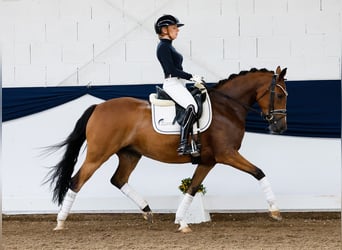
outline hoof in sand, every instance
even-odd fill
[[[270,211],[270,217],[275,220],[280,221],[282,220],[282,217],[279,210],[274,210],[276,211]]]
[[[192,232],[191,228],[187,226],[188,227],[182,227],[184,228],[180,227],[177,232],[186,233],[191,233]]]
[[[143,218],[150,223],[153,223],[153,213],[151,212],[144,212],[143,214]]]
[[[57,221],[57,226],[52,230],[55,231],[64,230],[65,229],[64,225],[64,221]]]

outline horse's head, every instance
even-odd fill
[[[257,91],[257,101],[262,110],[264,118],[268,121],[269,125],[269,129],[271,133],[276,133],[278,134],[284,132],[287,128],[287,124],[286,117],[287,113],[286,108],[287,98],[288,94],[286,90],[285,80],[286,68],[282,69],[278,66],[276,70],[276,74],[273,76],[271,81],[264,83],[262,87]]]

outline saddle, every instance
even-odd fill
[[[189,90],[193,97],[197,105],[198,109],[197,116],[197,121],[195,122],[198,122],[198,120],[201,116],[203,111],[203,103],[205,102],[207,94],[206,92],[202,92],[198,87],[193,86],[189,88]],[[174,119],[173,124],[176,122],[180,125],[183,120],[185,113],[185,108],[184,108],[175,102],[176,114],[176,115]],[[157,99],[162,100],[171,100],[172,102],[172,99],[161,87],[157,86],[156,85],[156,89]]]
[[[151,93],[149,98],[151,105],[152,121],[153,127],[156,132],[163,134],[180,134],[180,125],[182,120],[185,113],[185,109],[173,101],[169,95],[161,88],[157,86],[156,89],[156,93]],[[194,131],[201,132],[205,131],[209,127],[211,123],[212,115],[210,99],[208,95],[206,90],[202,84],[196,84],[190,88],[190,92],[194,94],[194,99],[196,100],[198,107],[198,122],[195,122],[194,127]]]

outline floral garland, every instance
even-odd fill
[[[191,178],[186,178],[181,181],[181,185],[178,186],[180,187],[178,187],[180,191],[184,194],[190,185],[192,180]],[[198,194],[200,191],[203,195],[207,192],[205,187],[204,187],[202,183],[199,187],[198,192],[197,190]]]

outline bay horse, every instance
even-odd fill
[[[51,169],[46,182],[50,182],[53,192],[53,201],[62,206],[57,216],[56,230],[64,229],[65,222],[78,192],[99,167],[113,155],[117,154],[119,162],[116,170],[110,180],[113,185],[119,189],[140,208],[145,219],[152,223],[153,214],[146,200],[135,190],[128,183],[129,178],[142,156],[166,163],[186,163],[191,161],[191,157],[187,155],[179,156],[176,149],[179,143],[179,135],[167,135],[157,133],[152,126],[151,107],[148,101],[127,97],[112,99],[97,105],[93,105],[87,109],[77,122],[74,129],[66,139],[54,147],[57,149],[65,146],[66,150],[60,162]],[[238,151],[241,145],[245,130],[246,117],[255,102],[261,108],[260,112],[269,124],[269,130],[273,133],[281,133],[287,129],[286,112],[287,94],[285,80],[286,68],[282,70],[278,65],[276,72],[265,69],[253,69],[232,75],[227,79],[222,80],[207,90],[212,104],[212,122],[208,129],[201,133],[201,159],[192,177],[192,181],[177,210],[174,223],[179,224],[179,231],[184,233],[192,231],[184,220],[185,214],[200,185],[212,168],[218,163],[232,166],[251,175],[258,180],[268,203],[270,216],[277,220],[281,219],[280,212],[276,204],[275,196],[263,171],[241,156]],[[87,145],[86,158],[77,173],[73,175],[74,169],[81,147],[86,140]]]

